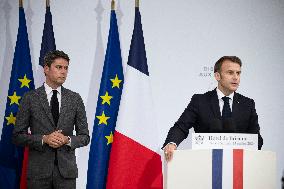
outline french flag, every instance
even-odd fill
[[[163,184],[162,167],[161,156],[157,153],[160,149],[159,144],[159,139],[158,130],[153,112],[152,105],[151,90],[149,80],[149,75],[141,20],[141,16],[139,11],[139,7],[136,4],[135,13],[135,22],[129,54],[128,61],[124,81],[124,88],[122,94],[115,132],[110,157],[107,181],[107,189],[155,189],[163,189]]]
[[[168,189],[186,189],[190,188],[199,189],[275,189],[276,187],[275,177],[276,171],[276,157],[275,153],[267,151],[260,151],[237,149],[224,150],[222,149],[214,149],[212,150],[179,150],[174,153],[173,160],[167,164],[166,185]]]

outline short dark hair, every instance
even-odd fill
[[[50,67],[52,63],[53,63],[55,59],[60,58],[62,58],[69,62],[70,60],[67,54],[62,51],[58,50],[54,50],[49,52],[45,55],[44,60],[44,65],[48,65],[46,66]]]
[[[237,56],[224,56],[220,58],[215,64],[214,69],[214,73],[219,72],[220,72],[221,68],[222,65],[224,61],[228,60],[238,64],[239,64],[241,68],[242,64],[242,63],[240,59],[240,58],[237,57]]]

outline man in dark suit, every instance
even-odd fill
[[[224,56],[215,63],[214,70],[214,74],[215,78],[218,82],[218,86],[215,90],[207,92],[204,94],[194,94],[191,101],[178,120],[169,131],[164,145],[164,151],[167,162],[172,159],[174,151],[177,147],[188,135],[189,129],[194,128],[195,132],[200,133],[220,132],[235,133],[249,133],[258,134],[258,148],[261,149],[263,142],[263,140],[259,132],[258,117],[255,108],[255,104],[253,100],[235,92],[239,86],[242,62],[237,56]]]
[[[63,189],[69,189],[76,188],[76,179],[78,176],[78,171],[76,163],[75,149],[89,144],[89,134],[85,108],[82,100],[79,94],[65,88],[61,85],[65,82],[68,73],[69,59],[68,55],[61,51],[56,50],[50,52],[45,56],[44,63],[44,71],[46,78],[45,84],[37,89],[26,93],[22,99],[17,116],[15,127],[13,133],[13,140],[16,145],[25,146],[29,147],[29,152],[27,176],[28,189],[50,189],[54,188]],[[73,134],[74,127],[76,132],[75,137]],[[27,133],[30,128],[30,134]]]

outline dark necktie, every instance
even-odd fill
[[[55,125],[57,126],[57,124],[59,117],[59,104],[57,96],[57,90],[53,90],[53,94],[51,98],[51,110],[53,117]]]
[[[224,102],[224,104],[222,112],[222,118],[224,119],[233,117],[232,116],[232,114],[229,102],[230,98],[225,96],[223,97],[222,98]]]

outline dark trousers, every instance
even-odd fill
[[[56,166],[55,164],[52,175],[50,177],[41,179],[28,178],[27,183],[27,185],[28,189],[76,189],[76,179],[63,178],[59,171],[57,164]]]

